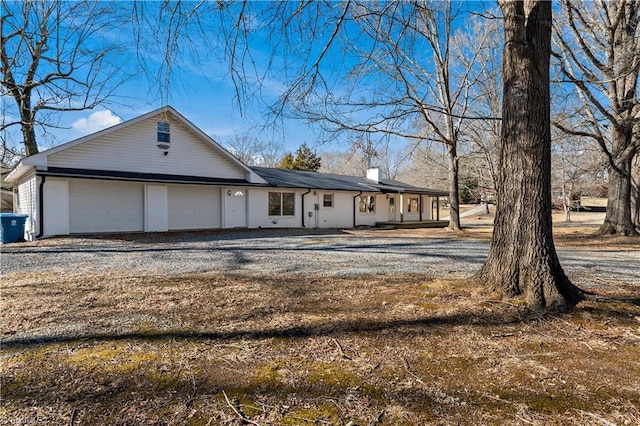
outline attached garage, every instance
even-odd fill
[[[140,232],[144,230],[144,184],[137,182],[97,180],[87,179],[70,179],[69,184],[69,227],[70,233],[123,232]]]
[[[210,229],[221,228],[221,187],[198,185],[168,185],[168,230],[175,230],[202,229]]]
[[[447,196],[446,192],[415,187],[398,181],[381,179],[377,169],[362,177],[247,166],[172,108],[167,106],[114,126],[23,159],[7,177],[6,182],[16,185],[17,212],[30,215],[24,238],[29,240],[58,235],[108,233],[155,232],[233,228],[279,227],[334,227],[374,225],[379,221],[400,220],[422,221],[425,210],[421,205],[422,196]],[[366,211],[358,211],[358,197],[372,199]]]

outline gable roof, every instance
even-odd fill
[[[306,171],[258,167],[252,167],[253,170],[265,179],[270,186],[284,188],[294,188],[372,192],[393,193],[412,193],[437,196],[447,196],[449,192],[438,190],[418,187],[395,180],[386,179],[382,179],[378,182],[363,177]]]
[[[47,167],[47,157],[57,153],[74,147],[81,144],[137,124],[147,119],[161,114],[168,113],[180,123],[210,147],[235,165],[244,170],[248,177],[248,181],[256,183],[264,183],[264,181],[249,167],[238,159],[227,150],[183,116],[171,106],[164,106],[155,110],[94,133],[85,136],[57,146],[25,158],[20,161],[16,167],[5,179],[13,183],[36,167],[46,169]]]

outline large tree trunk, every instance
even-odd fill
[[[494,227],[488,258],[476,277],[484,282],[490,290],[509,297],[523,295],[529,307],[545,310],[567,310],[581,300],[582,292],[570,282],[563,271],[557,256],[552,237],[551,204],[551,153],[549,71],[552,7],[551,2],[538,0],[521,1],[499,0],[504,15],[505,41],[503,64],[503,123],[502,127],[498,197]]]
[[[632,166],[631,180],[631,209],[632,221],[638,231],[640,228],[640,207],[640,153],[636,153]]]
[[[607,210],[604,221],[599,230],[599,234],[636,235],[635,227],[633,223],[631,198],[632,194],[632,179],[631,181],[633,152],[629,143],[625,143],[626,149],[613,156],[609,169],[609,176]],[[626,136],[620,134],[614,130],[614,139]]]
[[[36,139],[35,126],[35,120],[34,113],[31,107],[31,90],[25,88],[24,93],[19,94],[16,100],[19,106],[20,116],[22,124],[21,129],[23,137],[23,143],[25,147],[25,153],[27,157],[38,153],[39,152]]]
[[[449,164],[448,174],[449,184],[450,212],[449,229],[454,230],[460,230],[461,228],[459,204],[459,160],[457,154],[456,144],[448,144],[447,149]]]

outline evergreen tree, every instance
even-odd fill
[[[311,171],[316,172],[320,169],[321,165],[321,158],[306,145],[306,143],[303,143],[296,152],[295,156],[294,165],[294,169],[299,170]]]
[[[279,162],[276,167],[282,169],[294,170],[295,168],[293,155],[290,153],[286,153]]]
[[[277,166],[277,168],[293,170],[311,171],[316,172],[321,168],[321,158],[306,145],[304,142],[295,152],[295,156],[290,153],[285,154]]]

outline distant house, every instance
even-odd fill
[[[0,165],[0,212],[13,212],[13,197],[14,195],[12,185],[5,181],[5,177],[9,174],[11,170],[4,167]]]
[[[367,178],[255,167],[245,165],[171,107],[167,106],[109,128],[23,159],[5,179],[16,187],[14,212],[29,214],[24,235],[27,240],[58,235],[101,233],[155,232],[227,228],[294,227],[338,228],[376,225],[380,222],[426,221],[439,219],[436,206],[445,192],[412,186],[397,181],[380,179],[377,169],[370,170]]]

